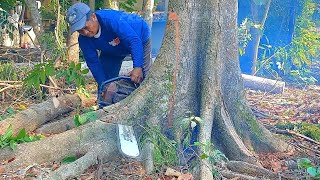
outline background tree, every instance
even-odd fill
[[[154,0],[143,0],[143,3],[142,8],[143,12],[142,12],[144,20],[147,22],[150,28],[152,27],[153,18],[153,14]]]
[[[80,51],[78,42],[78,38],[79,34],[78,32],[74,32],[72,35],[70,32],[70,27],[69,29],[68,38],[68,42],[67,47],[69,47],[68,54],[68,60],[71,61],[78,62],[79,60],[79,51]],[[76,0],[72,0],[72,4],[77,3],[75,2],[79,2]]]
[[[95,0],[89,0],[89,3],[88,4],[91,10],[94,11],[95,11]]]
[[[37,6],[36,0],[25,0],[25,4],[26,3],[31,15],[31,24],[37,37],[41,37],[41,36],[43,32],[42,18],[40,14],[39,10]]]

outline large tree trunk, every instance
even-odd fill
[[[254,152],[271,152],[287,150],[288,145],[276,138],[260,124],[256,120],[245,99],[243,85],[243,81],[241,77],[238,58],[237,27],[237,0],[190,0],[186,1],[169,1],[169,13],[166,32],[160,52],[148,76],[141,86],[128,97],[116,104],[97,111],[99,121],[97,125],[88,124],[81,128],[86,136],[90,134],[95,137],[102,132],[94,128],[86,128],[92,126],[100,127],[99,123],[106,122],[129,124],[142,124],[146,121],[153,126],[160,126],[166,135],[173,135],[178,143],[182,143],[181,131],[179,126],[181,118],[185,117],[186,112],[190,112],[203,120],[200,124],[200,129],[198,140],[203,143],[213,142],[214,146],[219,149],[231,160],[244,161],[257,164],[254,156]],[[201,179],[212,179],[211,166],[206,159],[200,161],[200,172],[197,176]],[[67,131],[61,134],[64,138],[67,133],[70,140],[77,134]],[[84,159],[90,157],[97,158],[96,154],[91,151]],[[53,147],[52,143],[43,141],[42,145]],[[17,151],[20,157],[27,155]],[[63,171],[59,169],[60,174],[54,176],[60,177]],[[85,162],[76,162],[74,166]],[[114,152],[106,153],[107,157]],[[48,153],[44,150],[38,153]],[[109,139],[104,142],[109,143]],[[204,150],[200,146],[200,151]],[[6,166],[11,167],[10,163]]]
[[[35,0],[25,0],[26,3],[28,8],[29,8],[29,13],[30,11],[32,19],[31,21],[31,25],[32,25],[37,38],[40,38],[42,34],[43,30],[42,22],[41,17],[41,16],[37,7],[37,4]]]

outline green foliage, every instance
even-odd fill
[[[17,3],[17,1],[15,0],[1,0],[0,3],[0,7],[5,10],[8,11],[12,9],[13,9],[13,8]]]
[[[2,36],[6,35],[5,34],[9,35],[12,40],[13,35],[13,31],[16,29],[14,25],[13,26],[14,19],[10,16],[8,12],[0,7],[0,36],[2,41]]]
[[[179,128],[179,129],[175,130],[179,133],[183,133],[181,135],[177,135],[177,136],[182,138],[182,145],[185,147],[189,147],[190,145],[190,141],[193,128],[198,125],[198,124],[202,122],[202,119],[199,117],[193,116],[195,115],[190,115],[190,112],[187,113],[189,113],[186,117],[182,119],[178,119],[177,121],[174,121],[174,127]]]
[[[284,129],[293,130],[298,132],[306,136],[318,141],[320,140],[320,124],[316,125],[303,122],[303,123],[294,124],[289,122],[290,123],[279,123],[275,125],[276,127],[280,129]]]
[[[214,149],[214,148],[213,144],[209,141],[205,143],[197,142],[194,143],[195,146],[202,147],[204,150],[204,152],[201,152],[200,157],[202,159],[206,159],[207,157],[209,161],[213,164],[214,164],[223,160],[227,160],[228,162],[228,159],[222,152],[217,149]]]
[[[3,80],[8,80],[15,81],[19,80],[18,73],[14,68],[13,65],[13,63],[0,63],[0,79]]]
[[[124,2],[120,2],[119,7],[120,5],[120,8],[125,10],[127,12],[132,12],[136,11],[134,9],[134,5],[138,2],[135,0],[128,0]]]
[[[153,143],[154,145],[154,162],[155,166],[158,170],[163,166],[173,166],[177,165],[178,161],[178,157],[176,152],[177,148],[177,143],[173,140],[168,139],[165,135],[162,134],[160,128],[156,126],[151,126],[147,125],[149,126],[143,127],[144,129],[145,130],[140,139],[140,142],[142,145],[149,141]]]
[[[79,94],[83,94],[85,97],[90,98],[90,95],[88,91],[82,86],[81,87],[77,87],[76,92]]]
[[[58,8],[60,4],[60,8],[61,15],[63,15],[67,8],[70,7],[71,1],[59,0],[52,0],[48,2],[50,3],[45,4],[47,5],[45,6],[41,6],[41,10],[40,8],[42,18],[44,19],[48,19],[55,20],[57,19]]]
[[[319,33],[315,31],[316,27],[316,25],[314,21],[313,23],[312,16],[314,14],[316,7],[316,3],[315,5],[314,0],[306,0],[304,4],[304,9],[303,7],[302,15],[297,18],[297,22],[296,23],[294,37],[292,43],[292,45],[289,51],[292,59],[293,64],[299,69],[300,69],[305,66],[309,66],[311,65],[313,60],[318,57],[318,53],[320,52],[320,35]]]
[[[4,114],[0,115],[0,121],[4,120],[4,119],[12,117],[16,112],[15,111],[12,107],[8,107],[5,112]]]
[[[228,159],[222,152],[217,149],[214,149],[214,148],[213,144],[209,141],[205,143],[197,142],[194,143],[195,146],[202,147],[203,151],[200,155],[199,154],[200,159],[208,159],[210,163],[210,164],[215,165],[215,164],[224,160],[228,161]],[[218,175],[218,171],[214,170],[212,172],[213,176],[217,176]]]
[[[305,123],[301,123],[301,126],[298,131],[302,134],[304,134],[304,135],[309,137],[317,141],[319,141],[320,139],[320,124],[316,125]]]
[[[275,124],[275,127],[280,128],[278,129],[287,130],[285,129],[291,130],[295,129],[296,125],[297,124],[295,124],[288,122],[290,123],[279,123]]]
[[[50,56],[52,59],[56,59],[60,57],[65,54],[64,49],[61,49],[59,45],[58,46],[58,42],[55,37],[54,32],[44,32],[40,38],[39,36],[39,41],[41,45],[42,48],[45,49],[50,52]],[[59,39],[59,41],[63,40],[64,39]]]
[[[33,69],[29,72],[28,76],[23,80],[24,84],[28,87],[32,86],[39,89],[40,88],[40,84],[44,84],[49,76],[56,76],[58,79],[63,77],[66,81],[67,85],[72,85],[74,82],[77,88],[78,87],[80,92],[88,94],[82,87],[85,86],[85,78],[83,75],[88,73],[89,71],[90,70],[86,69],[81,70],[81,63],[77,63],[71,62],[69,66],[67,68],[61,67],[60,69],[56,70],[55,70],[54,66],[53,61],[48,61],[48,62],[36,64]]]
[[[316,5],[313,0],[305,0],[300,4],[303,4],[301,15],[297,17],[294,30],[293,38],[291,43],[283,46],[274,48],[270,46],[265,46],[265,52],[273,50],[275,53],[269,57],[263,56],[259,64],[261,66],[263,65],[266,70],[273,74],[278,74],[278,72],[282,72],[280,75],[288,80],[292,81],[294,80],[306,84],[313,84],[318,81],[311,75],[310,68],[315,61],[319,58],[320,48],[320,34],[316,30],[316,24],[312,17],[316,10]],[[272,57],[275,61],[270,61]]]
[[[90,122],[97,120],[97,116],[96,111],[92,110],[93,111],[90,111],[86,113],[81,115],[78,112],[75,116],[74,114],[74,120],[76,127],[78,127],[84,124],[89,121],[92,121]]]
[[[63,158],[62,163],[65,164],[71,163],[77,160],[78,159],[77,156],[73,155],[71,156],[70,156]]]
[[[307,171],[308,174],[315,178],[320,178],[320,167],[318,166],[313,165],[309,159],[307,158],[300,158],[302,159],[298,159],[298,167],[299,169],[303,169]]]
[[[26,142],[31,142],[39,140],[43,138],[43,136],[39,135],[41,136],[33,135],[29,135],[27,134],[25,129],[21,129],[17,135],[15,137],[13,134],[12,128],[13,127],[9,126],[6,131],[4,135],[0,135],[0,148],[3,148],[9,146],[13,150],[15,150],[17,145],[18,144]]]
[[[239,27],[238,28],[238,34],[239,52],[240,56],[244,55],[245,54],[245,50],[248,44],[251,40],[251,36],[250,29],[252,28],[256,28],[260,30],[262,30],[262,29],[261,25],[254,23],[251,19],[247,18],[245,18],[241,23]]]
[[[23,80],[24,84],[28,87],[32,87],[33,86],[38,89],[40,89],[40,84],[45,84],[46,80],[49,76],[53,76],[55,73],[53,62],[54,61],[49,61],[45,63],[40,63],[35,65],[34,68],[30,71],[28,76]]]
[[[87,74],[89,71],[89,69],[85,69],[81,70],[81,63],[74,64],[73,60],[67,68],[63,68],[59,69],[57,73],[56,78],[59,78],[64,77],[68,85],[71,85],[74,81],[76,86],[77,87],[85,86],[85,78],[83,75]]]

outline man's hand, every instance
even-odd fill
[[[137,84],[141,83],[142,79],[143,79],[143,75],[142,68],[138,67],[135,68],[131,71],[130,76],[132,81]]]

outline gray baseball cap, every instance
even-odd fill
[[[91,12],[90,7],[87,5],[83,3],[79,2],[74,4],[67,10],[66,17],[67,22],[70,24],[71,28],[71,33],[72,33],[85,27],[85,26],[87,19],[87,14]]]

